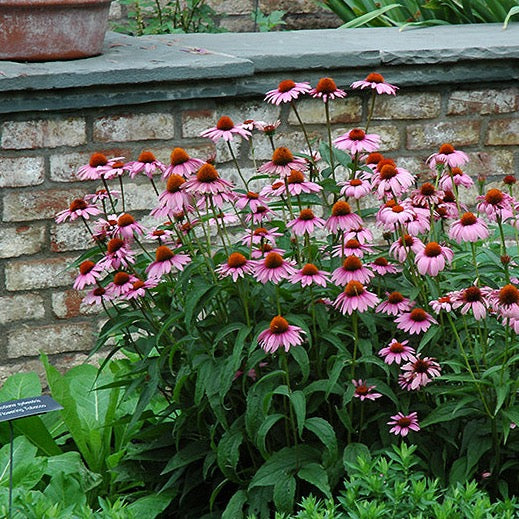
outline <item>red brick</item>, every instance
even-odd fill
[[[45,226],[42,224],[29,224],[31,225],[5,226],[0,227],[0,258],[12,258],[21,256],[27,254],[34,254],[41,251],[45,243]]]
[[[17,157],[13,158],[5,157],[0,157],[0,171],[2,172],[0,176],[0,187],[22,187],[42,184],[44,182],[45,168],[43,157]]]
[[[465,120],[456,122],[443,122],[424,124],[415,124],[407,126],[407,149],[426,149],[435,148],[444,143],[450,143],[455,146],[460,147],[479,143],[480,128],[481,124],[479,120]],[[431,153],[437,150],[431,149]]]

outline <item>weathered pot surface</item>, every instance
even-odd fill
[[[101,53],[108,22],[108,16],[111,0],[0,0],[0,60],[29,61],[64,60],[82,58],[96,55]]]

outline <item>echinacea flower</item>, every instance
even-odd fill
[[[273,136],[280,125],[281,121],[279,119],[272,123],[268,123],[263,121],[255,121],[254,124],[254,128],[268,136]]]
[[[115,297],[108,292],[107,292],[105,288],[97,286],[86,294],[82,301],[84,303],[90,305],[100,305],[113,299]]]
[[[489,306],[489,297],[492,291],[489,287],[484,287],[480,288],[476,286],[472,286],[462,290],[449,293],[450,300],[453,309],[461,308],[461,312],[464,316],[470,309],[477,321],[485,318],[487,314],[487,309]]]
[[[94,205],[88,203],[82,199],[73,200],[68,209],[60,212],[56,214],[55,220],[58,224],[62,223],[68,220],[73,221],[80,217],[88,220],[92,216],[96,216],[102,212]]]
[[[128,240],[132,239],[136,235],[143,235],[145,231],[144,227],[135,220],[131,214],[127,213],[123,213],[118,217],[117,222],[117,233],[124,239]]]
[[[344,242],[332,247],[332,256],[336,257],[340,256],[341,257],[353,255],[358,257],[363,258],[365,254],[373,252],[373,247],[364,243],[360,243],[357,239],[353,238],[344,241]]]
[[[197,171],[205,162],[200,159],[190,157],[186,151],[182,148],[177,147],[173,149],[170,155],[170,164],[164,170],[162,177],[164,179],[168,178],[172,175],[178,175],[186,178]]]
[[[319,228],[323,228],[326,222],[321,218],[316,216],[311,209],[307,208],[300,211],[299,216],[293,220],[287,223],[287,228],[291,228],[296,236],[303,236],[306,234],[312,234],[314,230]]]
[[[355,311],[364,312],[370,308],[373,308],[379,302],[379,298],[373,293],[366,290],[361,282],[353,280],[346,284],[344,290],[333,302],[333,306],[344,315],[347,314],[351,315]]]
[[[510,283],[501,288],[493,291],[490,296],[495,311],[501,316],[505,318],[519,320],[519,289]]]
[[[102,268],[105,269],[111,268],[118,269],[122,266],[127,267],[131,264],[135,263],[135,252],[130,249],[127,241],[117,237],[116,237],[109,240],[107,244],[107,250],[104,257],[96,263]]]
[[[151,151],[144,151],[139,154],[138,160],[130,162],[126,164],[126,168],[129,172],[130,177],[133,179],[137,175],[142,172],[149,178],[152,178],[153,174],[158,171],[162,173],[166,167],[161,161],[159,161]]]
[[[255,266],[255,270],[254,274],[257,281],[264,284],[270,281],[276,284],[285,279],[289,279],[296,271],[293,262],[286,260],[279,254],[275,252],[269,252],[262,261],[258,261]]]
[[[255,225],[260,225],[264,222],[269,221],[276,217],[278,215],[273,211],[266,205],[257,205],[250,213],[246,215],[245,220],[246,223],[252,222]]]
[[[514,207],[514,200],[511,196],[496,188],[492,188],[485,195],[479,196],[475,199],[479,202],[477,206],[478,211],[485,214],[492,221],[496,221],[498,218],[502,221],[512,217],[514,214],[513,205]]]
[[[355,178],[344,182],[337,183],[341,186],[340,194],[346,197],[350,197],[358,200],[368,195],[371,191],[371,184],[366,180],[359,178]]]
[[[270,103],[277,105],[295,100],[302,94],[307,94],[312,88],[308,82],[295,82],[291,80],[284,80],[279,83],[277,88],[267,92],[264,100]]]
[[[468,155],[462,151],[456,150],[449,142],[441,145],[438,152],[431,155],[426,161],[430,168],[434,169],[438,164],[442,165],[446,165],[451,168],[460,167],[469,161]]]
[[[435,242],[430,242],[421,250],[415,255],[415,260],[418,272],[422,275],[427,274],[433,276],[437,276],[440,271],[444,270],[446,263],[451,263],[455,253],[449,248],[441,245]]]
[[[413,412],[407,415],[400,412],[396,413],[398,414],[391,416],[391,421],[386,423],[393,426],[389,432],[403,437],[407,436],[410,431],[419,431],[420,429],[419,423],[417,417],[417,413]]]
[[[183,186],[186,182],[184,177],[175,173],[171,173],[167,179],[166,190],[161,193],[158,198],[158,205],[149,213],[156,218],[163,218],[168,217],[173,213],[191,209],[190,202],[192,198],[183,188]]]
[[[399,291],[394,291],[387,295],[387,299],[381,303],[377,306],[376,311],[389,315],[393,315],[396,316],[404,312],[410,311],[412,307],[412,303],[409,299],[404,297]]]
[[[355,391],[353,395],[354,397],[358,398],[362,401],[366,400],[375,400],[378,398],[382,397],[382,394],[372,391],[377,387],[374,385],[368,385],[361,379],[357,380],[352,380],[352,382],[355,387]]]
[[[303,193],[309,194],[310,193],[317,193],[322,190],[322,186],[310,181],[306,180],[302,172],[298,170],[292,170],[286,179],[288,189],[289,193],[293,196],[297,196]]]
[[[72,287],[77,290],[82,290],[86,286],[95,284],[101,276],[103,269],[97,264],[90,260],[85,260],[80,264],[79,269],[80,274],[76,278]]]
[[[379,170],[380,162],[376,171],[372,178],[372,186],[377,192],[379,198],[383,198],[387,194],[398,197],[413,185],[414,179],[411,173],[405,169],[396,166],[392,164],[384,164]]]
[[[369,265],[370,269],[379,275],[383,276],[389,274],[393,274],[397,273],[401,271],[401,267],[397,265],[389,263],[389,261],[384,257],[379,257],[372,261]]]
[[[300,282],[303,287],[308,286],[315,284],[325,287],[329,279],[329,273],[318,269],[317,266],[311,263],[307,263],[303,268],[294,273],[290,279],[290,282],[294,284]]]
[[[183,185],[182,189],[185,189],[188,193],[192,193],[201,196],[226,194],[230,193],[233,187],[232,183],[221,178],[215,168],[210,163],[206,163],[200,167],[195,176],[190,177]]]
[[[409,361],[415,359],[415,349],[408,345],[408,341],[406,340],[400,342],[393,338],[387,347],[383,348],[379,351],[379,356],[381,356],[386,364],[390,365],[394,362],[399,365],[402,361]]]
[[[146,269],[146,272],[149,277],[154,277],[159,278],[162,276],[171,272],[172,268],[182,271],[187,264],[192,260],[188,255],[173,252],[170,248],[164,245],[160,245],[156,250],[156,258],[154,262],[150,263]]]
[[[438,191],[432,183],[428,182],[424,182],[419,189],[413,191],[410,195],[412,203],[415,205],[428,208],[440,203],[443,199],[444,194],[443,191]]]
[[[490,233],[486,224],[483,220],[475,215],[471,212],[465,212],[460,219],[452,223],[448,233],[449,237],[458,243],[465,242],[476,242],[488,238]]]
[[[242,244],[249,247],[266,242],[268,242],[273,245],[275,244],[276,238],[283,235],[283,234],[279,232],[277,227],[271,229],[267,229],[263,227],[259,227],[250,232],[244,235],[241,240]]]
[[[330,99],[332,100],[336,98],[343,98],[346,96],[346,92],[338,88],[335,82],[332,78],[326,77],[320,79],[315,87],[309,91],[309,95],[315,98],[321,98],[326,104]]]
[[[122,296],[131,290],[133,283],[138,278],[124,271],[120,271],[115,273],[112,281],[105,287],[107,292],[115,298]]]
[[[392,204],[382,206],[382,207],[378,212],[376,218],[377,223],[382,225],[386,231],[394,231],[414,219],[415,214],[411,209],[407,208],[400,204],[396,203],[390,203]],[[392,199],[391,202],[395,202]]]
[[[292,170],[304,171],[307,167],[307,163],[304,159],[294,156],[288,148],[282,146],[275,149],[273,153],[271,161],[268,162],[259,167],[258,170],[261,173],[266,173],[279,176],[283,180],[284,178],[289,176]]]
[[[105,177],[103,175],[112,169],[112,164],[120,159],[120,158],[110,160],[102,153],[97,152],[92,154],[89,160],[89,163],[80,167],[75,176],[80,180],[99,180]]]
[[[359,281],[361,283],[367,284],[374,277],[374,273],[369,269],[363,265],[362,261],[356,255],[352,255],[345,258],[341,267],[339,267],[333,271],[331,280],[338,285],[343,286],[353,280]]]
[[[426,246],[423,243],[419,238],[406,234],[395,242],[390,246],[389,253],[397,260],[401,263],[405,262],[410,251],[416,254]]]
[[[292,325],[283,317],[279,315],[272,319],[268,328],[259,334],[258,339],[258,344],[268,353],[274,353],[281,347],[285,348],[285,352],[289,352],[290,348],[302,344],[303,340],[302,334],[306,333],[302,328]]]
[[[473,179],[468,175],[463,172],[459,167],[455,167],[451,169],[451,174],[447,173],[443,173],[439,180],[439,185],[442,190],[453,190],[453,185],[468,188],[472,187],[474,183]]]
[[[417,355],[401,368],[404,373],[399,378],[399,384],[403,389],[410,390],[415,390],[425,386],[434,378],[441,375],[441,368],[434,358],[427,357],[421,358]]]
[[[428,330],[432,323],[437,324],[437,321],[429,314],[421,308],[416,307],[409,312],[403,313],[395,319],[395,323],[397,323],[397,328],[410,333],[408,334],[419,334]]]
[[[444,296],[438,298],[438,299],[430,301],[429,304],[433,309],[436,313],[441,313],[439,312],[443,310],[449,312],[452,310],[452,304],[451,299],[449,295]]]
[[[144,281],[140,279],[135,279],[132,283],[131,289],[124,294],[123,298],[128,300],[132,300],[140,298],[145,296],[148,289],[156,287],[159,283],[159,278],[150,277]]]
[[[231,118],[227,116],[222,116],[218,121],[215,127],[210,128],[200,133],[200,137],[205,137],[211,139],[215,144],[221,139],[227,142],[229,142],[233,140],[235,136],[239,135],[246,140],[251,136],[251,132],[243,128],[242,125],[235,125]]]
[[[338,201],[333,205],[331,214],[326,223],[326,228],[331,232],[336,234],[338,230],[345,231],[349,231],[362,226],[362,221],[361,217],[353,212],[350,205],[346,202],[342,201]]]
[[[351,84],[351,88],[356,89],[364,89],[369,88],[375,90],[377,94],[383,94],[396,95],[396,90],[399,88],[391,84],[387,83],[382,75],[378,73],[371,73],[363,80],[357,81]]]
[[[242,278],[253,273],[255,266],[255,261],[249,260],[242,254],[238,252],[235,252],[230,254],[226,262],[217,267],[215,271],[221,277],[231,277],[235,283],[240,277]]]
[[[353,155],[362,152],[366,152],[371,153],[380,147],[380,136],[377,134],[367,134],[361,129],[356,128],[340,136],[333,141],[333,145],[339,150],[348,151]]]
[[[237,198],[235,202],[235,206],[238,210],[242,210],[248,207],[251,211],[255,212],[261,206],[267,206],[267,201],[264,197],[259,194],[252,191],[248,191],[247,193],[242,194],[238,194]]]

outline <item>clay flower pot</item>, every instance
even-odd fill
[[[92,56],[101,53],[108,22],[108,16],[111,0],[0,0],[0,60],[37,61],[74,59]]]

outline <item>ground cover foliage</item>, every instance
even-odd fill
[[[117,472],[171,498],[170,514],[183,518],[256,516],[269,518],[274,510],[289,514],[305,495],[331,499],[351,474],[359,454],[391,452],[391,445],[410,443],[423,474],[442,488],[474,479],[495,498],[514,495],[518,487],[519,407],[517,402],[519,345],[518,230],[514,175],[508,175],[492,188],[462,172],[469,156],[448,143],[433,151],[420,172],[409,172],[378,152],[381,137],[369,131],[372,113],[379,95],[397,95],[397,88],[375,73],[351,85],[369,97],[367,123],[334,138],[329,116],[331,103],[341,103],[347,94],[330,78],[322,78],[316,86],[286,79],[266,94],[266,102],[290,105],[299,120],[308,149],[295,153],[277,139],[278,121],[233,121],[225,115],[201,136],[222,144],[236,164],[233,181],[220,177],[218,163],[191,157],[182,148],[173,149],[170,164],[163,164],[147,149],[133,162],[96,153],[76,176],[101,188],[75,201],[57,216],[58,223],[81,219],[95,243],[74,265],[79,271],[74,287],[86,291],[84,303],[99,306],[107,315],[95,349],[125,354],[131,361],[106,387],[120,388],[124,403],[134,398],[131,424],[142,424],[117,461]],[[146,225],[127,211],[124,183],[138,176],[147,177],[158,198]],[[302,96],[320,98],[327,130],[322,139],[310,139],[296,106]],[[252,156],[256,140],[266,138],[272,147],[272,160],[255,165],[250,179],[235,159],[236,141],[248,144]],[[160,409],[149,408],[157,394],[166,402]]]

